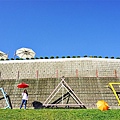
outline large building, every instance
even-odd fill
[[[36,101],[40,101],[42,103],[46,102],[45,101],[50,95],[61,81],[61,77],[64,76],[67,83],[77,96],[87,108],[96,108],[96,102],[101,99],[106,101],[112,109],[113,108],[117,108],[118,106],[118,102],[113,92],[109,87],[109,83],[114,82],[120,82],[120,59],[116,59],[96,58],[60,58],[58,59],[44,59],[22,60],[8,60],[0,61],[0,87],[4,89],[7,94],[9,94],[13,108],[19,108],[21,101],[21,92],[24,90],[22,89],[17,88],[17,85],[22,82],[29,84],[29,86],[27,89],[29,93],[28,108],[32,108],[33,107],[32,102]],[[51,100],[51,102],[55,101],[56,99],[60,97],[61,93],[65,92],[65,88],[57,92],[57,95],[56,93]],[[0,107],[4,107],[5,103],[4,100],[0,100]],[[73,104],[75,101],[71,98],[69,101],[70,104]]]

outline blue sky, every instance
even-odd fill
[[[36,53],[36,57],[55,56],[60,56],[58,57],[67,56],[82,56],[86,55],[91,56],[104,56],[102,57],[109,56],[120,57],[120,0],[0,0],[0,51],[2,51],[9,54],[9,58],[13,57],[16,50],[22,47],[32,48]]]

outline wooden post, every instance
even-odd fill
[[[36,74],[37,80],[38,78],[38,71],[37,69]]]
[[[56,78],[58,78],[58,70],[56,70]]]
[[[78,77],[78,69],[76,69],[76,77]]]
[[[98,77],[98,70],[96,70],[96,77]]]
[[[114,70],[115,76],[117,79],[117,73],[116,69]]]
[[[17,78],[19,79],[19,72],[18,70],[18,74]]]
[[[0,73],[0,80],[1,78],[1,71]]]

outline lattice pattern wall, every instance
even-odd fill
[[[16,60],[4,61],[0,61],[0,79],[29,79],[34,78],[32,79],[39,78],[58,78],[62,76],[69,77],[120,77],[120,60],[118,59],[114,59],[96,58],[65,58],[63,59],[48,59],[42,60],[44,59],[32,60]]]
[[[72,78],[68,77],[70,78],[65,78],[65,80],[69,86],[73,89],[75,93],[79,98],[85,105],[88,108],[97,108],[96,105],[97,101],[100,100],[104,100],[108,103],[111,108],[116,108],[118,107],[118,103],[112,91],[107,87],[109,82],[120,82],[120,80],[119,78],[111,77],[110,78],[106,77],[101,78],[93,77],[78,77],[80,78],[74,77]],[[32,108],[32,102],[37,101],[41,102],[42,104],[46,100],[53,90],[54,90],[61,80],[59,77],[59,79],[55,78],[43,78],[39,79],[24,79],[18,80],[12,79],[14,80],[1,80],[0,83],[0,87],[4,88],[4,91],[10,96],[13,108],[19,108],[19,107],[21,103],[22,96],[21,93],[22,93],[24,89],[21,89],[17,88],[17,84],[24,82],[28,84],[29,84],[29,88],[27,88],[29,94],[29,98],[27,108]],[[4,100],[0,100],[0,108],[2,108],[6,105],[5,104]],[[57,95],[56,95],[54,99],[55,100],[59,98],[61,94],[61,93]],[[74,101],[70,101],[71,104]],[[0,97],[2,97],[1,95]]]

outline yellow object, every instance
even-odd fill
[[[97,108],[101,110],[102,111],[110,109],[109,108],[108,103],[107,103],[103,100],[99,100],[97,103]]]
[[[118,102],[118,105],[120,105],[120,99],[119,98],[113,85],[118,85],[119,87],[120,83],[109,83],[109,85],[115,96]]]

